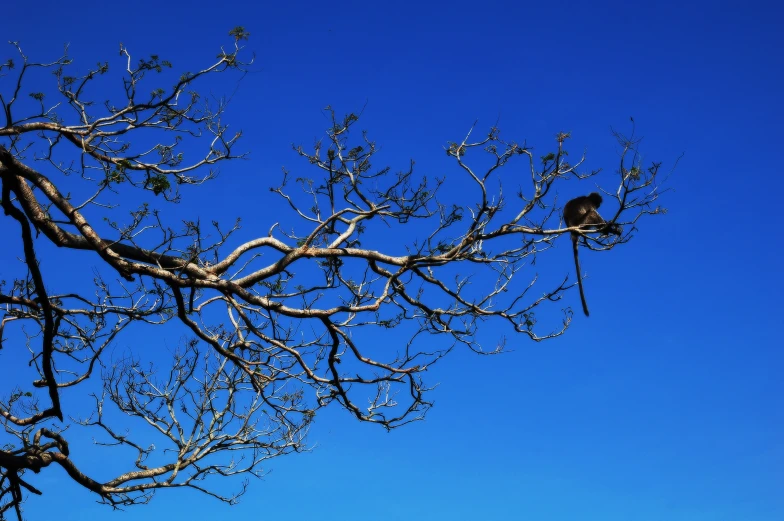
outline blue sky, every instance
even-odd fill
[[[668,215],[644,221],[631,244],[607,253],[583,256],[591,319],[576,315],[567,336],[537,345],[520,337],[508,338],[509,353],[491,358],[456,352],[429,373],[437,403],[425,421],[389,433],[356,422],[343,410],[324,411],[309,435],[314,452],[274,460],[238,506],[230,508],[196,492],[160,492],[151,504],[112,514],[112,519],[201,518],[272,519],[286,517],[389,521],[401,519],[573,521],[770,521],[784,519],[784,386],[780,328],[782,322],[781,231],[776,221],[784,186],[779,162],[784,60],[781,5],[773,2],[684,2],[432,3],[303,2],[242,4],[137,2],[131,5],[84,2],[77,5],[46,0],[33,5],[15,2],[5,6],[0,41],[18,40],[32,59],[54,59],[66,41],[79,66],[116,58],[120,41],[138,56],[157,52],[174,63],[175,70],[191,70],[213,58],[230,28],[243,24],[252,35],[246,46],[257,55],[253,73],[214,87],[233,96],[228,116],[233,127],[243,129],[250,160],[227,165],[210,188],[189,193],[176,214],[229,221],[242,216],[248,238],[264,233],[280,216],[267,188],[278,181],[281,166],[301,168],[290,143],[310,144],[328,126],[322,108],[330,104],[340,113],[364,110],[361,124],[383,148],[381,160],[401,169],[414,157],[419,173],[455,174],[442,148],[448,140],[460,140],[476,119],[483,131],[498,121],[504,136],[546,149],[558,131],[571,131],[573,149],[587,149],[589,167],[606,169],[597,181],[610,187],[618,151],[610,128],[626,129],[633,115],[647,159],[662,161],[667,170],[684,153],[669,182]],[[92,519],[110,512],[53,470],[33,480],[47,495],[26,505],[28,519],[47,519],[56,507],[60,520]],[[539,269],[555,278],[572,272],[567,238]],[[566,196],[592,191],[593,187],[572,182],[562,187]],[[88,471],[100,472],[99,461],[73,456]],[[490,325],[484,333],[489,339],[504,333]],[[578,311],[578,294],[572,291],[567,297]],[[132,347],[138,339],[124,338],[118,343]],[[462,193],[447,190],[446,198],[460,199]]]

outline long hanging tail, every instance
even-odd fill
[[[584,313],[587,316],[589,316],[589,312],[586,301],[584,293],[582,278],[578,255],[578,244],[579,236],[573,234],[572,238],[573,250],[579,289],[580,296]]]

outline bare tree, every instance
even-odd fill
[[[161,212],[144,203],[115,222],[111,196],[151,193],[160,201],[179,201],[181,185],[197,185],[212,180],[216,164],[243,156],[235,150],[241,133],[230,133],[222,120],[224,102],[204,99],[192,89],[202,78],[247,67],[240,58],[245,30],[235,28],[233,46],[207,68],[180,76],[169,89],[147,90],[150,75],[165,75],[171,64],[155,55],[138,61],[122,46],[121,100],[96,103],[85,94],[101,77],[112,78],[107,63],[74,77],[68,53],[51,63],[32,63],[16,44],[17,57],[0,66],[0,100],[5,121],[0,129],[0,175],[3,211],[22,239],[17,243],[4,237],[4,247],[19,246],[21,272],[0,287],[0,348],[28,349],[33,382],[0,390],[5,442],[0,449],[0,514],[14,511],[20,519],[23,494],[40,494],[29,478],[52,464],[61,466],[73,480],[113,507],[145,502],[160,488],[192,487],[231,503],[245,490],[246,481],[232,497],[209,491],[206,477],[259,474],[266,459],[304,449],[304,438],[317,411],[335,402],[360,419],[390,429],[422,418],[431,404],[422,374],[457,345],[484,354],[503,350],[503,340],[488,350],[479,345],[478,324],[493,320],[536,341],[563,335],[573,312],[566,307],[551,329],[540,330],[534,313],[545,303],[557,302],[573,284],[568,278],[540,291],[534,273],[520,286],[515,276],[565,233],[553,185],[564,178],[590,179],[597,171],[582,172],[583,158],[568,162],[566,133],[557,134],[552,153],[540,156],[524,143],[503,140],[495,127],[476,140],[469,135],[445,146],[458,174],[473,185],[472,199],[448,204],[439,197],[444,178],[415,177],[413,162],[401,173],[371,165],[378,148],[365,132],[356,134],[357,115],[340,118],[328,107],[332,125],[312,148],[296,147],[313,177],[284,173],[281,183],[270,190],[292,208],[292,224],[274,223],[265,236],[242,240],[239,222],[228,228],[190,220],[177,231],[165,223]],[[659,164],[642,167],[636,139],[617,136],[621,148],[617,187],[603,195],[618,205],[610,222],[624,226],[624,235],[610,238],[579,230],[588,248],[606,251],[629,241],[641,216],[660,213]],[[89,428],[98,444],[114,447],[116,467],[128,457],[125,469],[115,476],[86,476],[69,448],[68,435]],[[148,349],[113,350],[118,335],[128,327],[156,327],[168,333],[175,324],[188,335],[166,365]],[[91,251],[95,284],[54,293],[46,276],[58,267],[51,248]],[[410,333],[407,342],[392,347],[369,343],[363,330],[384,331],[393,327]],[[32,71],[43,68],[54,72],[56,92],[28,92],[24,82]],[[502,168],[515,162],[516,185],[523,170],[528,185],[508,200],[500,182]],[[400,245],[382,239],[390,228],[412,226],[427,232]],[[60,396],[77,388],[87,412],[64,411]],[[188,142],[205,143],[203,156],[187,162]],[[481,276],[481,287],[469,283]]]

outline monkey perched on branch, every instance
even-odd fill
[[[595,192],[585,196],[581,196],[568,201],[564,207],[563,216],[567,227],[581,227],[587,231],[596,231],[603,235],[613,234],[621,235],[622,231],[619,225],[612,223],[608,224],[597,211],[602,202],[602,196]],[[578,241],[580,236],[579,232],[571,231],[571,237],[579,289],[583,310],[586,316],[590,316],[584,294],[583,284],[578,256]]]

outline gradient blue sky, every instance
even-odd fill
[[[447,140],[460,140],[475,120],[483,131],[498,120],[504,136],[547,149],[557,131],[571,131],[573,149],[587,148],[589,167],[605,167],[609,187],[618,152],[609,127],[624,129],[633,115],[647,159],[663,161],[666,169],[685,153],[669,183],[668,216],[645,221],[633,243],[607,254],[584,256],[591,319],[578,315],[566,337],[537,345],[518,336],[509,339],[510,354],[487,358],[458,352],[433,369],[428,380],[441,382],[427,420],[390,433],[357,422],[338,408],[320,415],[310,437],[314,452],[272,461],[266,479],[254,482],[239,506],[230,507],[194,492],[160,492],[151,504],[112,514],[54,470],[30,480],[47,495],[26,505],[27,519],[84,520],[106,515],[118,520],[207,518],[364,520],[697,521],[778,521],[784,518],[784,359],[780,329],[782,325],[781,226],[775,222],[784,188],[780,163],[784,50],[780,2],[459,2],[189,2],[44,2],[9,2],[4,6],[0,41],[19,40],[32,59],[54,59],[67,41],[78,66],[116,58],[120,41],[138,56],[158,52],[179,70],[192,70],[214,57],[229,28],[242,24],[253,34],[246,46],[257,54],[255,72],[222,87],[230,93],[238,86],[229,114],[233,127],[243,129],[252,160],[228,166],[211,189],[190,193],[180,211],[227,220],[242,216],[248,236],[280,219],[263,212],[282,165],[302,166],[290,147],[291,142],[311,143],[328,124],[321,109],[329,103],[341,113],[366,109],[361,123],[383,147],[382,160],[402,169],[413,156],[420,173],[442,174],[452,168],[442,148]],[[546,268],[554,275],[572,273],[567,239]],[[100,480],[100,462],[74,458]],[[239,192],[259,194],[238,206],[227,199]],[[570,194],[593,189],[573,182],[563,187]]]

